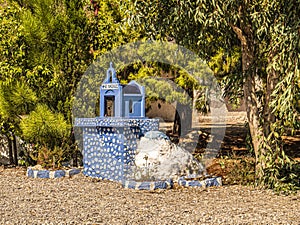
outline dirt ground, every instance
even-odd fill
[[[226,125],[225,134],[222,140],[220,140],[222,143],[217,155],[216,158],[211,161],[207,168],[208,173],[224,177],[223,181],[228,184],[237,183],[244,183],[237,181],[244,178],[240,177],[242,173],[246,173],[253,172],[253,176],[248,179],[254,179],[254,171],[255,159],[254,152],[249,151],[249,147],[247,145],[247,129],[244,124],[240,123],[230,123]],[[287,155],[295,160],[300,162],[300,130],[293,136],[283,136],[284,146],[285,151],[286,155]],[[204,126],[199,128],[203,134],[199,136],[198,144],[195,150],[195,154],[201,154],[206,150],[207,144],[210,138],[211,130],[208,124]],[[242,169],[241,173],[235,171],[232,172],[232,170]],[[237,179],[234,181],[235,177]],[[234,177],[231,176],[238,176]]]
[[[247,129],[244,124],[240,123],[234,124],[227,124],[225,130],[225,134],[222,140],[220,151],[218,156],[243,156],[247,155],[249,156],[254,154],[249,152],[246,144],[247,134]],[[284,142],[284,147],[287,154],[291,157],[295,159],[300,159],[300,131],[297,131],[294,136],[283,136],[282,138]],[[197,128],[207,135],[200,135],[199,144],[196,150],[200,152],[204,151],[207,144],[207,141],[211,133],[211,129],[208,124],[204,126],[199,128]]]
[[[225,185],[239,183],[229,179],[239,178],[240,173],[235,176],[228,176],[229,171],[236,168],[237,159],[248,160],[247,162],[254,160],[253,155],[249,152],[245,143],[247,132],[243,124],[232,124],[226,126],[226,132],[217,158],[212,161],[211,165],[207,168],[209,173],[223,176],[223,186],[204,189],[198,188],[185,188],[177,186],[172,190],[138,191],[125,189],[118,183],[98,180],[86,177],[80,174],[70,178],[48,179],[35,179],[26,177],[26,168],[8,168],[0,167],[0,224],[300,224],[300,193],[288,196],[276,195],[273,191],[258,189],[250,186],[232,185]],[[284,137],[288,154],[296,159],[300,157],[300,133],[293,137]],[[210,128],[202,127],[196,151],[200,153],[206,148],[209,138]],[[253,169],[245,167],[247,173]]]
[[[300,194],[287,196],[277,195],[272,191],[256,189],[251,187],[235,185],[216,187],[204,189],[179,187],[169,190],[145,191],[138,191],[122,188],[120,184],[113,182],[101,181],[85,177],[81,173],[71,178],[47,179],[35,179],[26,177],[24,168],[5,169],[0,166],[0,224],[300,224],[299,211]]]

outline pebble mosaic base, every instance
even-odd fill
[[[143,133],[146,133],[151,128],[150,130],[158,130],[159,126],[159,119],[139,118],[125,118],[105,117],[97,117],[95,118],[75,118],[74,126],[79,127],[139,127]]]
[[[80,169],[76,169],[62,170],[51,171],[47,170],[37,170],[33,168],[29,167],[27,169],[27,175],[28,177],[37,178],[55,178],[68,177],[72,176],[76,174],[78,174],[82,171]]]
[[[111,118],[105,117],[107,118],[77,118],[75,121],[75,126],[83,128],[83,142],[84,146],[83,157],[84,175],[98,178],[108,180],[121,182],[130,178],[130,171],[134,161],[134,157],[137,147],[137,140],[147,132],[151,130],[158,130],[159,126],[159,119],[143,119]]]

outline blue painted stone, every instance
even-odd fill
[[[221,183],[221,177],[216,177],[218,178],[209,178],[205,180],[206,186],[208,187],[215,186],[219,186],[223,185]]]
[[[179,178],[178,183],[180,186],[191,187],[206,187],[217,186],[222,186],[221,177],[217,177],[209,178],[200,181],[196,180],[187,181],[184,177],[180,177],[182,178]]]
[[[202,182],[195,180],[191,180],[193,181],[189,181],[188,184],[190,187],[203,187],[203,183],[200,183]]]
[[[182,186],[186,186],[187,182],[187,181],[183,179],[179,179],[178,182],[178,184]]]
[[[129,182],[127,187],[130,189],[135,189],[136,187],[136,182],[135,181],[131,181]]]
[[[27,176],[30,177],[34,178],[34,173],[32,169],[30,168],[28,168],[27,171]]]
[[[50,177],[49,174],[50,172],[47,170],[39,170],[37,173],[37,178],[49,178]]]
[[[173,180],[169,179],[171,180],[163,181],[149,181],[139,182],[128,180],[130,181],[123,181],[122,183],[123,187],[130,189],[143,190],[148,190],[165,189],[169,189],[173,188]]]
[[[152,183],[148,182],[140,182],[138,187],[137,188],[137,189],[142,190],[150,190],[151,186],[150,184]]]
[[[132,165],[137,145],[137,140],[146,132],[153,129],[153,127],[158,127],[158,120],[148,119],[100,118],[82,118],[75,122],[77,126],[82,127],[85,131],[88,126],[88,132],[85,132],[83,137],[84,139],[84,168],[88,166],[92,173],[97,166],[96,163],[99,162],[101,166],[97,172],[98,176],[102,176],[106,177],[107,171],[113,170],[119,170],[115,173],[111,173],[111,179],[115,179],[112,177],[116,175],[116,180],[124,179],[117,176],[118,172],[123,172],[123,167],[126,165]]]
[[[64,170],[58,170],[54,172],[54,177],[57,178],[64,177],[66,173]]]

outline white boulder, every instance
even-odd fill
[[[176,179],[181,176],[198,175],[202,175],[204,171],[204,167],[193,156],[193,155],[181,147],[176,145],[172,143],[169,139],[164,133],[157,131],[151,131],[147,133],[141,138],[138,144],[137,153],[135,157],[135,162],[136,168],[135,175],[135,179],[148,179],[163,180],[171,178]]]

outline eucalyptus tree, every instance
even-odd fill
[[[281,177],[279,169],[289,166],[289,158],[285,156],[281,137],[288,129],[295,130],[299,123],[299,85],[300,77],[299,73],[300,19],[300,4],[299,0],[284,1],[280,0],[235,1],[229,0],[212,0],[183,1],[177,0],[155,1],[140,1],[134,0],[135,10],[131,12],[130,24],[145,32],[153,38],[173,37],[179,43],[191,49],[207,60],[211,60],[222,50],[226,56],[222,59],[226,62],[227,55],[231,58],[240,51],[240,63],[234,65],[240,65],[240,72],[236,69],[231,73],[227,73],[219,78],[225,86],[225,90],[233,96],[243,96],[245,100],[252,142],[256,157],[256,173],[258,182],[266,183],[274,187]]]

